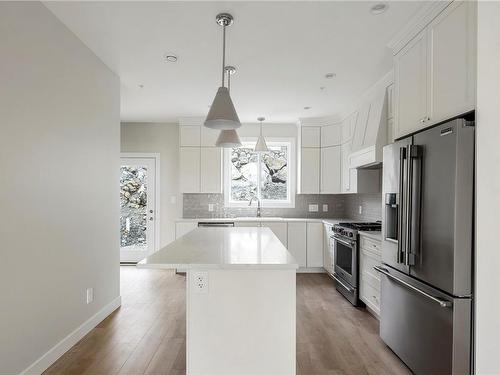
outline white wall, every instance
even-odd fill
[[[182,195],[179,194],[179,128],[178,124],[155,123],[122,123],[121,128],[121,152],[139,152],[160,153],[160,247],[163,247],[175,239],[175,219],[182,217]],[[176,197],[176,203],[171,202],[172,197]]]
[[[119,302],[119,196],[118,191],[119,167],[119,79],[61,23],[39,2],[0,2],[0,216],[0,374],[18,374],[27,368],[88,319],[109,304]],[[95,287],[95,301],[87,306],[85,291],[87,287]],[[30,372],[37,373],[42,371],[48,357],[44,357]]]
[[[477,172],[476,181],[477,185],[476,230],[476,374],[500,374],[500,295],[498,291],[500,286],[500,251],[498,229],[498,224],[500,209],[500,150],[500,44],[500,3],[478,1],[478,67],[476,140],[477,148]]]

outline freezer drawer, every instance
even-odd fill
[[[383,266],[377,268],[381,274],[381,305],[380,336],[384,341],[405,363],[415,374],[420,375],[441,374],[469,374],[471,365],[471,316],[472,310],[470,298],[451,298],[445,294],[427,286],[395,270]]]

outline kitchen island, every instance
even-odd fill
[[[186,370],[188,375],[207,374],[295,374],[296,340],[296,276],[297,262],[269,228],[234,227],[230,228],[197,228],[173,242],[139,263],[137,267],[171,269],[183,268],[187,270]]]

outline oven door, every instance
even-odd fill
[[[339,277],[355,288],[357,288],[357,249],[356,242],[336,236],[333,236],[335,249],[334,270],[335,275]]]

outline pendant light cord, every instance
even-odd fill
[[[226,36],[226,25],[223,25],[223,45],[222,64],[222,87],[224,87],[225,83],[225,54]]]

